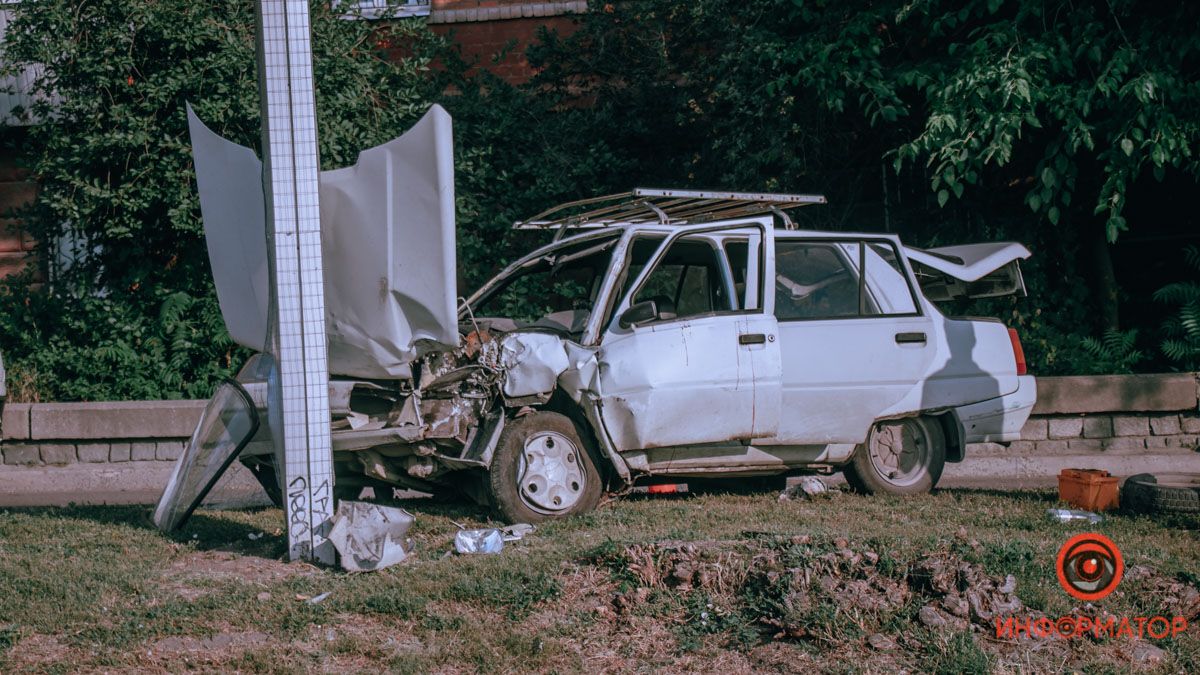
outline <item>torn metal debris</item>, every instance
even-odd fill
[[[456,551],[461,554],[493,554],[501,552],[504,548],[505,538],[499,529],[493,528],[483,529],[464,529],[457,532],[454,539],[454,546]]]
[[[379,570],[404,561],[412,551],[412,542],[405,536],[416,518],[404,509],[363,502],[343,500],[338,504],[329,538],[338,552],[341,565],[348,572],[358,572]]]

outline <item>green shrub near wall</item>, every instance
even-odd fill
[[[1116,285],[1106,238],[1121,234],[1136,186],[1161,179],[1193,186],[1200,169],[1193,148],[1200,134],[1198,5],[1121,0],[1072,8],[1029,0],[909,3],[764,0],[646,0],[595,4],[571,37],[546,33],[528,54],[541,73],[529,86],[513,87],[485,74],[472,76],[419,21],[342,21],[321,1],[312,4],[321,157],[324,168],[350,165],[359,151],[400,134],[436,99],[455,116],[460,292],[465,293],[546,235],[513,232],[509,224],[557,202],[642,186],[826,192],[832,205],[798,211],[801,225],[836,230],[888,230],[920,246],[1003,239],[1023,240],[1036,252],[1025,268],[1031,295],[949,308],[1000,317],[1021,330],[1033,373],[1061,374],[1171,365],[1134,352],[1157,355],[1157,326],[1141,326],[1136,340],[1114,337],[1089,352],[1084,339],[1118,326]],[[0,287],[0,340],[16,396],[49,400],[206,396],[217,378],[237,368],[245,355],[227,340],[213,294],[190,158],[183,103],[190,101],[210,127],[241,144],[259,146],[252,1],[45,0],[18,3],[0,62],[47,64],[45,88],[57,101],[33,112],[50,122],[31,127],[27,147],[42,192],[24,222],[39,241],[52,243],[68,233],[90,253],[40,290],[17,278]],[[1166,296],[1190,322],[1195,302]],[[1173,321],[1175,340],[1188,325]]]
[[[23,215],[25,228],[41,243],[72,240],[86,251],[68,270],[53,270],[49,286],[31,290],[28,277],[8,280],[0,291],[0,335],[14,398],[51,400],[207,397],[215,380],[239,367],[245,356],[227,337],[215,299],[201,226],[185,113],[187,101],[217,133],[257,149],[260,134],[252,1],[160,0],[153,2],[48,0],[10,5],[16,19],[9,27],[1,63],[45,63],[46,76],[38,88],[54,100],[28,112],[46,122],[30,127],[27,160],[42,188],[33,208]],[[430,54],[436,42],[420,21],[373,22],[344,20],[319,1],[311,6],[321,161],[325,169],[351,164],[360,150],[396,137],[423,113],[439,86],[430,75]],[[397,42],[406,46],[409,57],[391,60],[385,50]],[[42,262],[53,254],[43,245]]]

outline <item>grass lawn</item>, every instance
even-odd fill
[[[548,524],[496,556],[445,556],[458,524],[487,524],[487,513],[467,504],[405,503],[416,516],[414,559],[382,572],[354,575],[281,561],[285,548],[280,511],[199,511],[181,533],[167,538],[148,526],[145,507],[79,507],[0,510],[0,671],[146,670],[355,671],[621,671],[638,670],[894,672],[1141,670],[1200,672],[1200,517],[1112,517],[1091,528],[1109,535],[1140,574],[1089,608],[1060,590],[1053,568],[1056,551],[1070,535],[1090,527],[1049,522],[1044,512],[1055,503],[1052,493],[944,490],[933,496],[899,499],[836,494],[816,501],[779,502],[774,494],[623,498],[570,522]],[[997,588],[1011,574],[1025,615],[1032,613],[1137,616],[1185,612],[1192,626],[1180,636],[1151,642],[1161,653],[1128,639],[998,639],[984,621],[953,617],[940,627],[921,620],[922,607],[947,601],[915,579],[930,559],[961,566],[960,580],[986,575]]]

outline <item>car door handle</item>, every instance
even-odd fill
[[[740,334],[738,340],[740,345],[764,344],[766,341],[766,335],[761,333],[755,333],[751,334]]]
[[[918,343],[923,344],[927,342],[927,335],[923,332],[903,332],[895,334],[895,342],[898,344],[907,344]]]

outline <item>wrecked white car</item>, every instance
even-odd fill
[[[938,482],[945,462],[962,461],[967,442],[1016,440],[1037,396],[1015,332],[994,319],[948,319],[931,301],[1025,293],[1018,262],[1030,253],[1020,244],[985,244],[927,250],[906,247],[893,235],[799,231],[785,211],[825,200],[813,196],[645,190],[558,206],[517,226],[554,231],[555,241],[518,260],[461,303],[454,298],[453,175],[447,176],[449,119],[437,108],[402,139],[363,153],[357,166],[321,176],[335,494],[352,496],[365,487],[464,492],[514,522],[531,522],[588,511],[608,492],[639,483],[723,477],[733,479],[841,470],[856,490],[902,494],[929,492]],[[237,149],[193,123],[202,204],[220,302],[232,335],[245,345],[264,333],[266,257],[260,225],[222,228],[220,210],[253,213],[236,204],[257,161],[247,149],[242,175],[226,166]],[[276,459],[264,425],[245,423],[215,465],[239,455],[278,501]],[[248,401],[267,408],[265,379],[271,376],[269,357],[257,356],[238,377]],[[203,163],[204,144],[224,149],[220,179]],[[219,180],[222,204],[213,205],[212,186]]]

